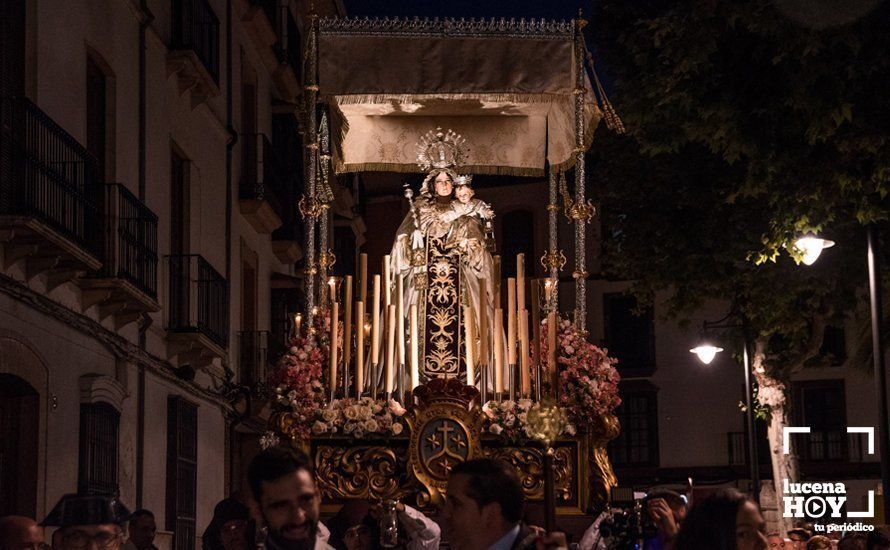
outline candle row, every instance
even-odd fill
[[[355,294],[358,299],[353,301],[353,276],[343,278],[344,303],[342,307],[338,299],[337,278],[329,279],[331,308],[329,369],[330,391],[333,399],[341,365],[345,366],[342,376],[343,395],[361,396],[369,376],[371,392],[375,398],[381,367],[383,371],[383,387],[387,397],[391,397],[397,384],[401,398],[407,384],[413,390],[420,382],[419,331],[418,306],[413,304],[405,311],[401,277],[393,283],[389,254],[384,257],[382,275],[373,275],[370,309],[367,305],[367,255],[363,253],[359,259],[359,277]],[[537,309],[539,300],[536,292],[532,292],[532,325],[536,330],[531,335],[529,329],[529,311],[526,307],[524,254],[517,255],[517,278],[507,278],[507,309],[494,308],[491,320],[486,306],[477,312],[470,305],[462,307],[467,385],[476,385],[477,368],[493,373],[494,381],[482,376],[482,394],[491,387],[498,397],[532,396],[532,381],[529,361],[531,344],[540,351],[541,326],[538,322]],[[548,279],[544,285],[544,308],[547,312],[547,360],[536,365],[535,378],[536,394],[539,399],[545,368],[556,388],[556,336],[557,314],[552,302],[555,281]],[[298,313],[295,317],[295,328],[298,334],[301,328],[302,316]],[[341,309],[343,322],[343,335],[338,334]],[[336,343],[344,342],[341,356]],[[406,350],[406,316],[409,348]],[[494,300],[501,293],[496,288]],[[353,357],[353,330],[355,348]]]

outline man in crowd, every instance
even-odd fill
[[[787,533],[791,542],[790,549],[793,550],[805,550],[807,541],[810,539],[811,535],[810,531],[802,527],[796,527]]]
[[[45,550],[47,546],[44,541],[43,529],[38,525],[34,519],[22,516],[8,516],[0,519],[0,550]]]
[[[524,550],[534,548],[551,548],[566,547],[564,533],[553,533],[542,536],[521,521],[524,505],[524,496],[519,478],[514,467],[503,461],[485,458],[467,461],[459,464],[452,469],[449,479],[444,514],[445,520],[449,528],[450,544],[457,550]]]
[[[268,531],[266,546],[272,550],[326,550],[331,548],[319,535],[320,497],[308,457],[302,453],[279,447],[272,447],[257,454],[248,467],[247,476],[253,499],[254,516]]]
[[[768,547],[769,550],[785,550],[786,548],[785,541],[781,534],[777,532],[772,532],[767,535]]]
[[[372,504],[366,500],[348,500],[329,523],[331,530],[331,544],[336,548],[345,548],[345,550],[373,550],[379,547],[379,524],[382,513],[382,504]],[[419,511],[398,501],[396,505],[396,514],[398,522],[400,543],[408,550],[434,550],[439,548],[440,536],[440,527],[432,520]]]
[[[137,509],[131,516],[128,525],[128,540],[124,546],[124,550],[157,550],[153,543],[157,529],[154,515],[151,511],[144,509]]]
[[[890,550],[890,526],[884,525],[878,527],[873,531],[868,533],[867,538],[867,550]]]
[[[685,500],[679,493],[668,490],[657,490],[649,493],[645,500],[645,506],[651,518],[657,527],[658,533],[653,540],[647,541],[646,548],[658,549],[669,548],[673,540],[679,531],[680,525],[686,516],[687,509]]]
[[[120,550],[123,539],[123,524],[130,517],[130,513],[122,503],[113,496],[68,494],[64,495],[40,525],[58,528],[58,547],[53,550],[81,550],[92,547],[101,550]]]

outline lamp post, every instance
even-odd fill
[[[752,486],[752,495],[755,501],[759,503],[760,483],[758,452],[756,435],[754,428],[753,390],[751,382],[751,369],[749,353],[750,336],[747,318],[740,312],[732,311],[725,318],[715,322],[703,322],[703,335],[715,330],[736,329],[741,330],[743,338],[743,364],[745,391],[748,463]],[[717,347],[707,341],[689,350],[694,354],[705,364],[710,364],[717,354],[723,351],[723,348]],[[731,323],[726,320],[735,314],[739,315],[740,323]]]
[[[866,227],[868,274],[873,357],[876,397],[878,404],[878,432],[882,489],[885,496],[883,502],[884,518],[890,518],[890,470],[890,425],[888,425],[888,395],[886,383],[886,371],[883,344],[881,336],[883,331],[883,306],[881,276],[881,266],[877,230],[873,224]],[[795,242],[795,246],[804,253],[804,263],[811,266],[818,257],[822,249],[833,246],[834,242],[826,240],[814,235],[806,235]],[[814,253],[809,253],[813,261],[807,262],[808,254],[805,248],[808,244],[814,247]]]

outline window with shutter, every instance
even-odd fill
[[[178,396],[169,396],[168,401],[167,482],[166,501],[166,529],[173,532],[173,550],[194,550],[196,543],[197,460],[197,406]]]
[[[80,435],[78,489],[80,493],[95,494],[118,494],[118,446],[120,413],[108,403],[98,402],[82,404],[80,412]]]

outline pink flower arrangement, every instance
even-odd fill
[[[328,356],[327,345],[329,338],[318,338],[316,334],[325,332],[317,330],[315,334],[303,334],[292,337],[287,351],[278,361],[269,376],[270,385],[276,388],[275,404],[293,415],[295,421],[297,436],[308,440],[316,410],[325,405],[325,393],[322,378],[323,368]],[[329,322],[322,314],[316,317],[316,325],[323,325]]]
[[[593,423],[595,418],[612,414],[621,402],[618,392],[618,384],[620,377],[614,366],[618,360],[609,356],[606,350],[589,343],[569,320],[560,319],[557,328],[557,364],[559,375],[558,402],[567,412],[570,420],[577,428],[587,428]],[[546,318],[542,323],[541,353],[542,357],[548,357],[548,328]],[[545,376],[545,389],[549,384],[549,377]]]

